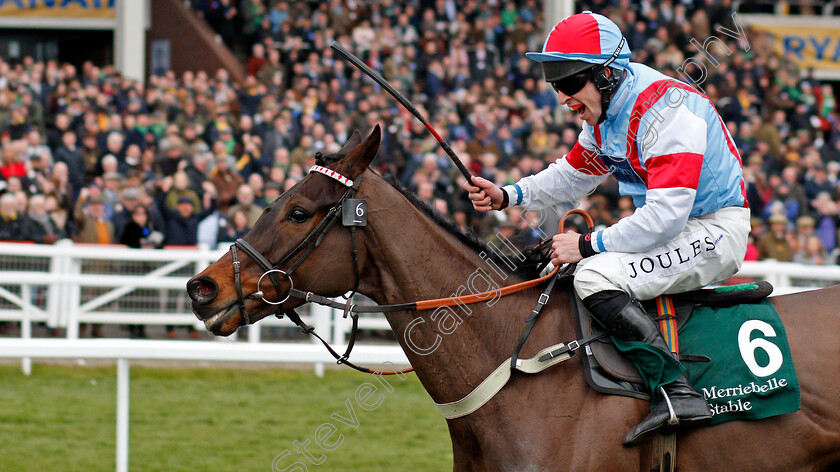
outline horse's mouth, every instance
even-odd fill
[[[242,318],[239,312],[239,307],[237,303],[233,302],[228,307],[224,308],[217,313],[203,320],[207,330],[217,336],[228,336],[232,334],[238,329],[241,324]]]

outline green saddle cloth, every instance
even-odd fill
[[[714,415],[713,424],[740,419],[760,419],[793,412],[800,409],[800,390],[784,327],[774,306],[768,300],[755,304],[739,305],[724,308],[697,308],[679,332],[681,349],[685,352],[706,355],[712,359],[710,363],[696,362],[686,363],[690,381],[705,397],[712,408]]]
[[[683,365],[664,352],[643,343],[615,341],[617,347],[631,359],[639,370],[646,385],[654,395],[652,405],[659,401],[659,386],[675,381],[684,371],[693,386],[708,400],[714,414],[713,425],[733,420],[760,419],[797,411],[800,407],[800,390],[784,328],[774,307],[768,300],[759,303],[738,305],[722,308],[698,307],[679,331],[680,353],[708,356],[711,362],[687,362]]]

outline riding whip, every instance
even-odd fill
[[[472,184],[471,176],[469,172],[448,144],[435,130],[414,105],[385,79],[368,66],[356,56],[337,41],[333,41],[330,46],[333,49],[357,68],[363,72],[381,86],[410,112],[429,130],[452,161],[468,182]]]

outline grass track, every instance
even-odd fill
[[[404,381],[386,376],[395,391],[389,394],[372,377],[349,371],[328,371],[323,379],[316,378],[312,372],[274,369],[238,370],[231,368],[157,368],[131,367],[129,470],[133,471],[271,471],[273,458],[287,449],[293,453],[279,462],[275,470],[304,470],[290,466],[299,459],[305,462],[309,471],[443,471],[452,469],[452,455],[446,425],[413,373]],[[115,463],[116,367],[75,367],[34,364],[32,377],[24,377],[18,365],[0,365],[0,471],[114,471]],[[380,406],[370,412],[360,408],[353,394],[364,382],[373,382],[385,396]],[[332,452],[322,451],[313,440],[317,426],[329,422],[336,426],[344,441]],[[295,453],[293,442],[311,441],[308,449],[316,458],[324,454],[326,460],[317,467]],[[332,412],[348,417],[345,399],[351,400],[360,425],[356,429],[331,419]]]

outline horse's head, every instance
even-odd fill
[[[194,312],[215,335],[231,335],[239,326],[251,323],[277,312],[291,309],[304,303],[303,299],[288,296],[292,287],[328,296],[338,296],[354,288],[358,281],[358,261],[353,254],[353,247],[360,244],[349,228],[342,225],[342,215],[337,206],[356,191],[335,178],[316,172],[312,172],[300,182],[268,206],[247,236],[217,261],[188,281],[187,288]],[[344,157],[326,167],[352,180],[356,189],[363,174],[375,156],[380,143],[380,130],[378,125],[362,143],[358,130],[337,154]],[[329,270],[330,277],[323,276]]]

